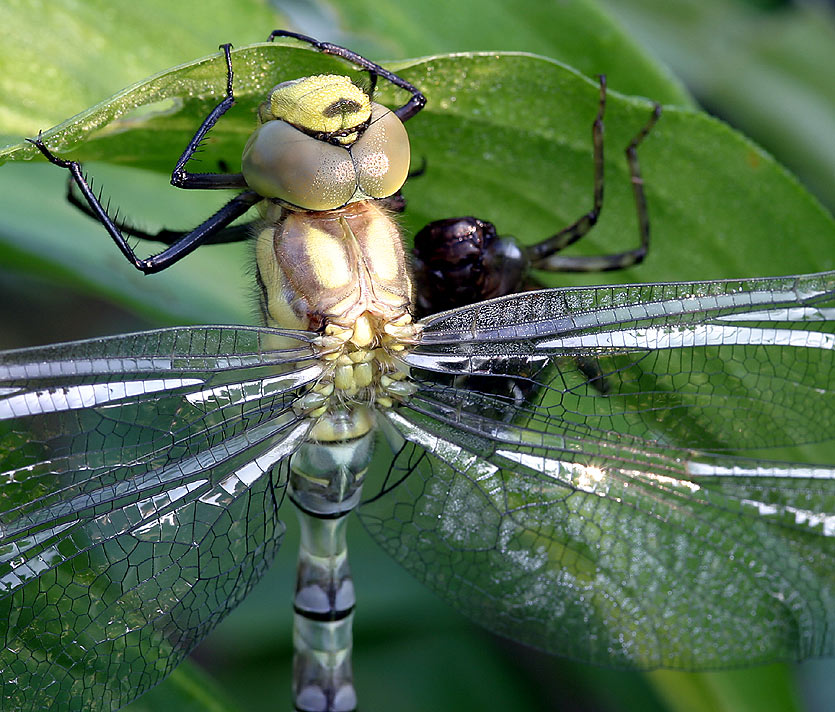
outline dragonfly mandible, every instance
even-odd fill
[[[259,139],[274,130],[286,83],[263,110],[261,127],[247,145],[252,161],[241,176],[219,178],[184,171],[191,153],[234,98],[230,48],[227,95],[200,127],[173,176],[188,187],[241,187],[245,191],[195,232],[169,235],[172,245],[154,261],[137,260],[120,236],[126,226],[99,215],[123,252],[144,272],[162,268],[257,203],[264,202],[270,226],[256,236],[266,327],[184,327],[8,352],[0,360],[3,471],[2,506],[3,705],[24,709],[117,709],[163,678],[250,589],[273,559],[281,543],[284,498],[296,504],[303,530],[295,608],[297,650],[296,707],[301,710],[349,710],[356,706],[349,661],[353,595],[344,540],[346,517],[353,509],[384,549],[451,603],[497,632],[562,655],[624,667],[700,669],[834,653],[835,594],[833,588],[835,469],[830,463],[769,461],[761,454],[774,445],[832,440],[835,327],[835,273],[766,279],[535,291],[503,296],[412,321],[409,279],[399,240],[377,206],[399,190],[398,180],[370,189],[360,175],[362,161],[330,159],[383,117],[407,119],[421,107],[418,89],[351,51],[299,37],[370,72],[410,92],[410,99],[394,112],[377,109],[343,82],[334,115],[362,114],[357,124],[301,133],[312,159],[355,172],[335,203],[305,205],[307,181],[293,194],[271,180],[283,159],[260,153]],[[307,260],[319,284],[309,297],[318,299],[346,265],[359,273],[360,293],[307,314],[282,279]],[[382,482],[362,484],[374,445],[392,448],[391,467]],[[302,246],[280,263],[269,260],[270,232],[299,236]],[[53,161],[74,171],[90,212],[99,204],[76,167],[40,146]],[[332,212],[353,254],[318,222]],[[523,397],[500,386],[510,379],[528,384]],[[365,306],[340,324],[338,306]],[[408,153],[391,163],[404,179]],[[402,135],[394,123],[384,133]]]

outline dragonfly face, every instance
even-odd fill
[[[349,666],[353,589],[344,546],[346,515],[353,507],[383,548],[453,605],[492,629],[546,650],[592,662],[629,667],[711,668],[834,653],[835,469],[829,461],[772,462],[769,448],[832,441],[835,400],[835,273],[771,279],[533,291],[464,306],[412,323],[402,251],[376,204],[342,190],[345,207],[298,211],[307,184],[269,199],[252,189],[284,191],[264,168],[258,138],[243,176],[224,179],[245,189],[223,219],[245,206],[267,202],[256,248],[265,319],[274,328],[185,327],[5,353],[0,361],[3,485],[0,490],[3,707],[117,709],[162,678],[247,593],[280,548],[285,497],[295,502],[303,533],[295,604],[297,652],[294,704],[301,710],[350,710],[356,705]],[[151,271],[182,256],[205,236],[206,224],[173,242],[162,261],[138,261]],[[382,482],[365,483],[374,441],[392,446],[391,466]],[[551,239],[544,260],[593,219],[587,217]],[[174,176],[208,185],[216,179],[185,172],[182,158]],[[349,52],[349,60],[392,81],[383,69]],[[510,378],[529,386],[516,392],[488,386]],[[421,102],[414,96],[393,114],[408,119]],[[212,113],[183,156],[193,150],[220,114]],[[342,152],[354,125],[331,130]]]

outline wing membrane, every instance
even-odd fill
[[[634,667],[706,668],[833,653],[835,536],[834,405],[835,276],[831,273],[784,279],[562,290],[523,294],[448,312],[426,320],[420,345],[404,357],[420,390],[381,420],[398,450],[382,489],[360,512],[365,524],[386,550],[435,590],[488,627],[540,647],[583,660]],[[116,709],[159,680],[244,596],[274,555],[284,530],[276,512],[285,487],[287,458],[306,437],[310,424],[291,407],[298,390],[323,372],[309,345],[315,334],[198,326],[6,353],[0,363],[0,453],[6,478],[0,490],[0,610],[4,620],[3,701],[10,706]]]
[[[285,529],[276,512],[287,480],[283,471],[285,459],[305,437],[309,426],[291,408],[294,390],[321,373],[301,335],[287,348],[274,348],[278,333],[241,328],[198,327],[164,330],[7,353],[0,364],[0,457],[6,479],[0,491],[0,608],[4,641],[0,659],[3,708],[115,710],[161,679],[240,601],[272,560]]]
[[[422,384],[420,392],[387,418],[402,444],[382,491],[360,510],[366,527],[388,552],[456,607],[496,631],[553,652],[590,662],[642,668],[705,669],[835,653],[835,470],[833,466],[835,348],[835,277],[832,273],[785,279],[544,291],[496,300],[429,318],[422,343],[405,358]],[[798,457],[793,463],[763,458],[762,452]]]
[[[829,441],[835,428],[833,401],[835,337],[835,273],[799,277],[541,291],[499,299],[429,318],[421,345],[404,359],[412,366],[453,375],[484,375],[521,374],[539,394],[537,414],[615,438],[632,435],[698,449],[735,451]]]

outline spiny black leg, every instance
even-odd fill
[[[187,189],[227,189],[246,188],[247,186],[242,174],[225,174],[189,173],[184,167],[191,158],[210,129],[214,126],[221,116],[227,112],[235,102],[233,91],[233,80],[234,76],[231,59],[231,44],[226,43],[218,47],[224,52],[227,68],[226,96],[209,114],[204,120],[190,141],[177,162],[171,176],[171,184],[177,187]]]
[[[538,263],[577,241],[591,230],[596,223],[603,205],[604,189],[604,120],[606,93],[606,75],[598,75],[600,90],[598,112],[592,126],[594,171],[593,208],[570,225],[543,241],[526,249],[527,255],[532,264],[543,269],[550,269],[546,267],[541,267]]]
[[[661,106],[655,103],[649,120],[629,143],[625,151],[630,173],[638,220],[640,245],[632,250],[607,255],[595,256],[571,257],[552,254],[545,256],[532,257],[532,264],[535,268],[550,271],[577,272],[595,272],[621,269],[643,262],[649,250],[650,228],[645,193],[641,176],[637,148],[653,128],[661,115]],[[535,245],[527,249],[533,253],[539,246]]]
[[[244,191],[229,201],[205,221],[160,253],[141,261],[137,267],[147,274],[158,272],[172,265],[201,245],[213,242],[225,242],[246,239],[250,234],[248,226],[227,227],[235,220],[243,215],[254,205],[261,201],[263,197],[252,191]],[[213,236],[218,236],[223,232],[228,232],[233,240],[222,239],[213,241]]]
[[[143,259],[137,257],[117,225],[110,217],[83,174],[81,164],[76,161],[67,161],[56,156],[48,149],[39,134],[38,139],[26,139],[31,143],[54,165],[67,169],[86,200],[92,215],[100,221],[123,254],[136,268],[147,274],[160,271],[171,265],[192,251],[211,236],[225,228],[263,198],[252,191],[245,191],[234,198],[219,210],[214,215],[159,254]]]
[[[415,115],[424,107],[426,100],[423,94],[410,83],[384,68],[349,49],[326,42],[321,42],[309,36],[287,30],[273,30],[266,41],[271,41],[277,37],[287,37],[297,39],[311,45],[320,52],[340,57],[372,73],[384,78],[394,85],[407,91],[411,94],[410,100],[393,112],[404,122]]]
[[[138,238],[162,243],[168,245],[173,245],[191,232],[163,229],[155,233],[149,233],[117,218],[110,218],[114,224],[122,234]],[[200,245],[232,243],[249,239],[252,233],[252,223],[246,223],[225,228],[203,240]],[[90,207],[87,202],[81,199],[74,191],[75,182],[71,174],[68,180],[66,200],[74,207],[90,217],[97,219],[97,215]]]
[[[243,239],[249,233],[244,227],[236,226],[223,235],[223,230],[263,198],[252,191],[245,191],[231,200],[208,219],[188,233],[164,230],[154,235],[129,227],[122,221],[112,219],[91,186],[77,161],[67,161],[56,156],[47,148],[40,133],[37,139],[28,139],[52,164],[69,170],[71,182],[75,184],[86,202],[86,207],[74,193],[71,186],[68,192],[70,202],[101,222],[122,253],[137,269],[147,274],[163,270],[194,250],[199,244]],[[186,188],[246,188],[242,174],[189,174],[184,168],[207,133],[217,121],[234,104],[231,44],[221,45],[226,59],[227,71],[226,96],[205,119],[179,159],[173,172],[171,182],[176,186]],[[156,239],[170,245],[167,249],[148,258],[139,259],[128,243],[125,235]]]

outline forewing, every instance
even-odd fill
[[[274,332],[246,328],[194,327],[162,330],[12,352],[0,355],[0,461],[4,478],[0,486],[0,662],[3,709],[117,709],[162,679],[246,594],[272,560],[285,529],[276,512],[285,488],[284,461],[306,435],[308,425],[292,411],[295,390],[321,373],[302,334],[286,348]]]
[[[580,430],[618,439],[630,435],[692,448],[738,452],[832,440],[835,423],[832,404],[835,306],[835,272],[801,277],[552,290],[516,295],[449,312],[429,319],[420,346],[405,359],[410,365],[447,374],[522,375],[540,395],[537,413]]]
[[[421,345],[405,358],[422,384],[419,393],[388,415],[391,441],[402,445],[381,491],[361,510],[364,523],[386,550],[456,607],[495,631],[553,652],[587,661],[628,667],[702,669],[835,653],[835,469],[831,466],[835,415],[833,336],[835,329],[835,276],[829,274],[787,279],[548,291],[505,298],[429,318]],[[797,462],[776,462],[760,457],[770,447],[800,442],[816,443],[810,450],[793,449]]]

